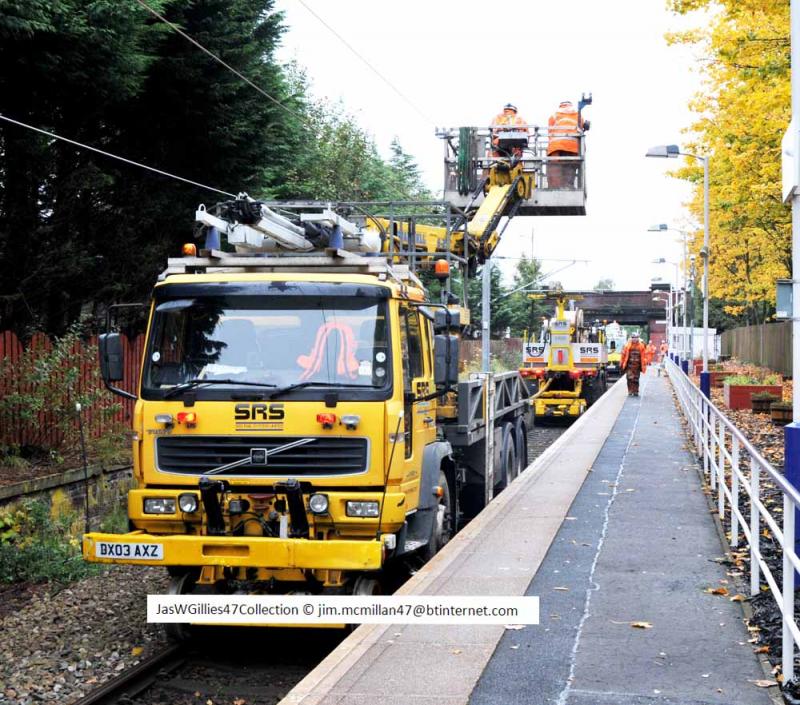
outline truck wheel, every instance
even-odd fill
[[[517,468],[515,448],[515,434],[511,424],[507,423],[503,428],[499,467],[497,469],[497,474],[499,481],[495,483],[495,496],[501,491],[506,488],[511,481],[516,477],[517,472]]]
[[[450,539],[453,533],[453,510],[450,491],[445,473],[440,470],[439,477],[439,485],[442,489],[442,495],[438,499],[432,524],[430,536],[428,542],[421,551],[422,556],[427,563]]]
[[[515,447],[517,466],[517,476],[527,468],[529,462],[528,453],[528,449],[527,428],[525,423],[522,418],[518,418],[515,427]]]
[[[378,579],[369,575],[359,575],[356,579],[353,585],[353,595],[366,596],[382,595],[381,585]]]
[[[172,570],[167,594],[172,595],[181,595],[190,594],[195,586],[196,576],[192,571],[186,571],[176,575]],[[187,623],[165,623],[164,627],[166,635],[169,641],[173,643],[182,643],[191,639],[191,625]]]

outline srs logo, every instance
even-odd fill
[[[235,421],[270,421],[283,420],[285,417],[284,403],[273,403],[269,404],[263,403],[240,403],[235,405]]]

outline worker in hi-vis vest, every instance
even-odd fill
[[[589,122],[583,120],[578,111],[570,101],[562,101],[557,110],[548,120],[547,177],[548,189],[577,189],[576,179],[579,163],[577,158],[580,154],[580,146],[579,137],[582,132],[589,129]]]
[[[645,344],[641,341],[638,333],[634,332],[622,351],[620,367],[625,372],[629,396],[638,396],[640,375],[646,371],[647,363],[647,356]]]
[[[491,124],[491,140],[493,149],[491,157],[512,156],[500,153],[497,148],[500,132],[512,130],[516,130],[528,132],[525,120],[517,114],[517,107],[511,103],[507,103],[503,108],[503,112],[495,116]],[[521,149],[516,147],[513,150],[513,156],[521,156]]]

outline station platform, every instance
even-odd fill
[[[281,701],[285,705],[396,705],[414,703],[429,705],[708,705],[769,705],[774,694],[754,683],[766,675],[750,643],[741,603],[705,590],[722,586],[736,592],[723,566],[713,560],[725,552],[684,437],[668,381],[651,370],[644,378],[639,397],[628,397],[622,379],[401,589],[400,594],[483,595],[539,595],[540,625],[511,630],[501,626],[361,625]]]

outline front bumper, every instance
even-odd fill
[[[283,569],[377,570],[382,566],[383,544],[378,540],[319,540],[239,536],[155,535],[137,531],[125,534],[88,533],[83,538],[83,556],[87,561],[102,563],[118,563],[142,565],[252,567]],[[124,551],[129,557],[100,557],[96,555],[98,542],[131,544],[133,549]],[[144,545],[161,545],[161,557],[157,559],[131,557],[137,553],[134,547]]]

